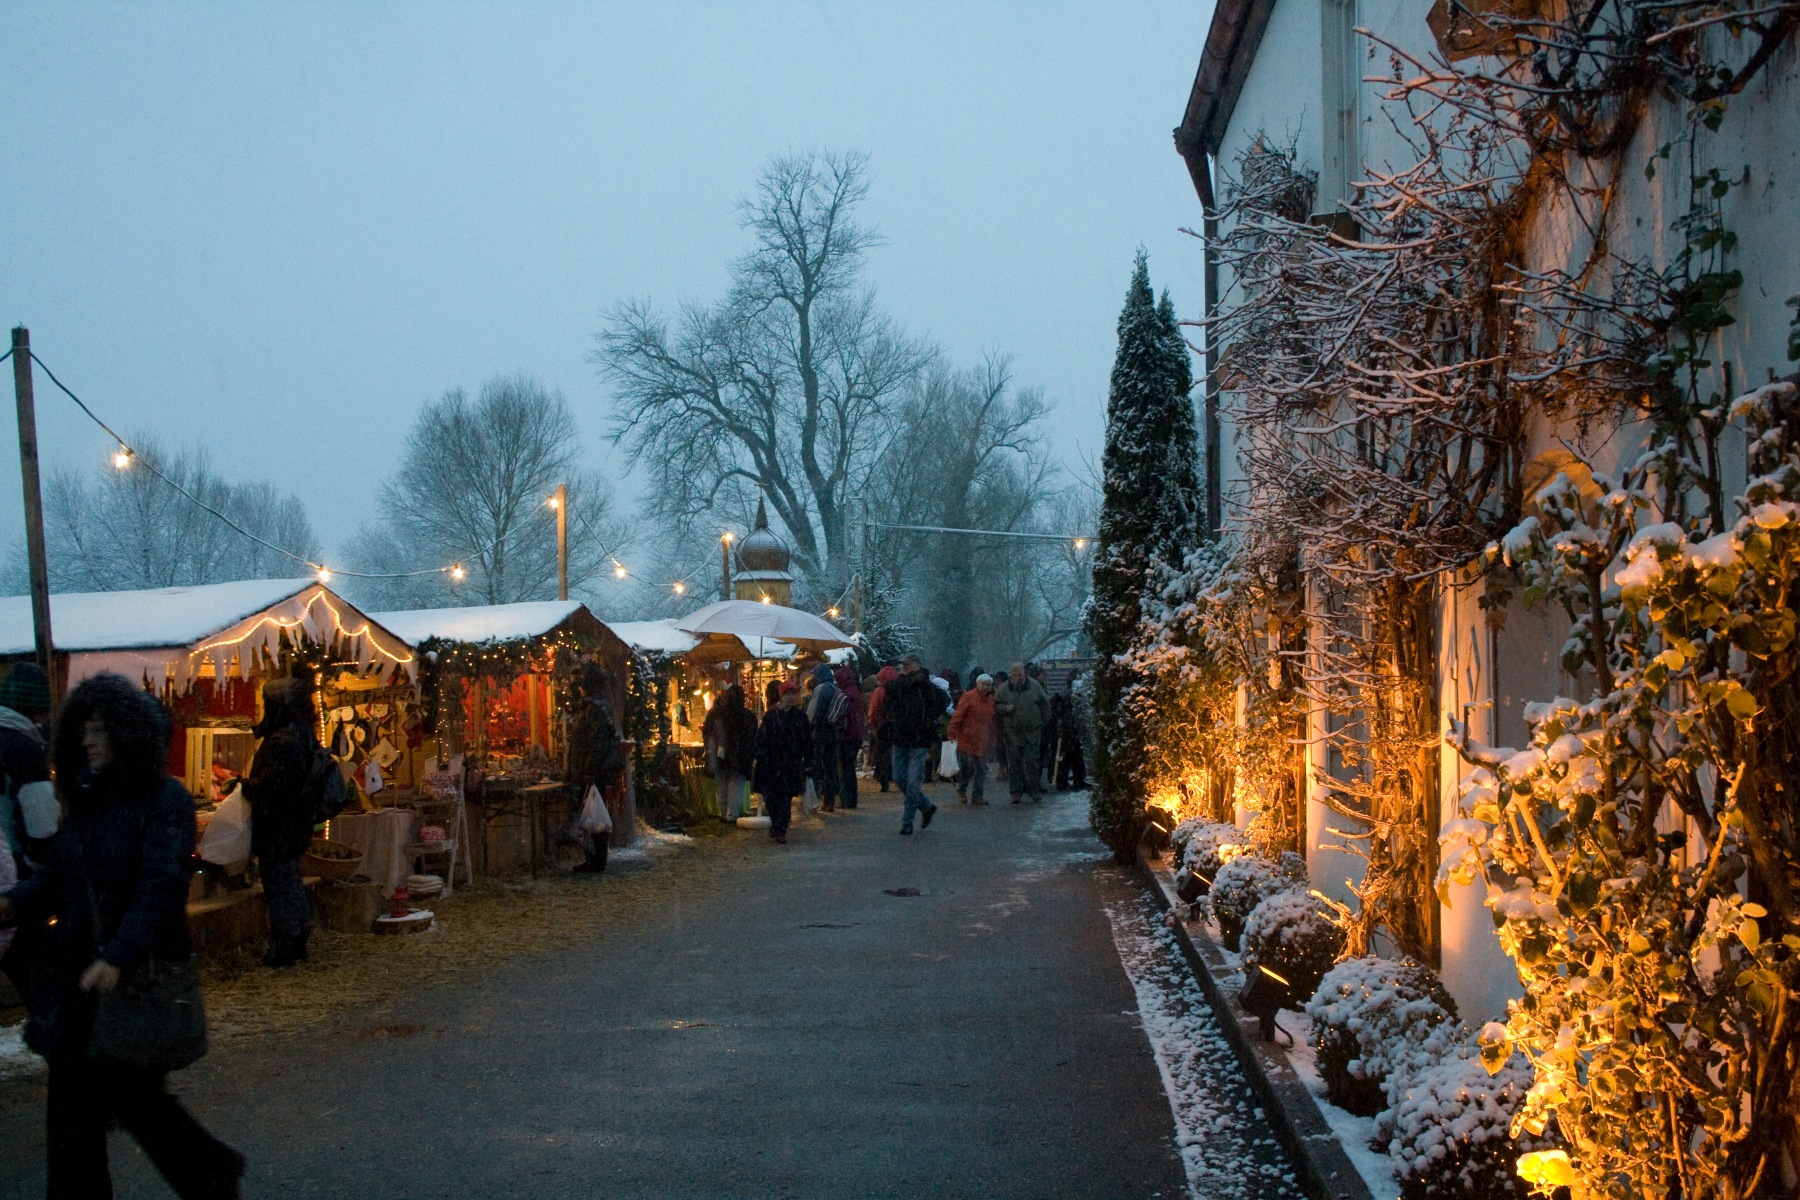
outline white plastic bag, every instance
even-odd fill
[[[240,789],[236,789],[217,806],[199,842],[198,853],[202,860],[221,866],[234,873],[242,870],[251,856],[251,811]]]
[[[814,780],[809,776],[806,780],[804,792],[802,799],[802,813],[809,815],[818,811],[820,804],[819,795]]]
[[[613,822],[600,789],[595,785],[590,785],[585,794],[581,813],[577,823],[577,828],[588,833],[610,833],[613,828]]]
[[[941,745],[938,773],[941,778],[954,778],[960,772],[960,762],[956,742],[947,739]]]

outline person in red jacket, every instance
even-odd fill
[[[981,673],[974,688],[962,694],[949,724],[948,735],[957,745],[959,768],[957,782],[958,802],[969,802],[972,791],[972,804],[985,805],[984,787],[986,760],[992,749],[996,718],[993,678]]]
[[[885,709],[888,686],[899,676],[895,667],[888,665],[882,667],[876,676],[877,684],[870,697],[867,724],[872,740],[873,773],[882,793],[888,793],[892,780],[892,748],[891,731],[887,728]]]

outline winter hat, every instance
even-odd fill
[[[785,696],[798,690],[798,686],[792,681],[782,681],[779,685],[779,695]]]
[[[50,712],[51,702],[48,675],[35,663],[21,662],[15,664],[0,683],[0,705],[25,715]]]
[[[829,665],[820,662],[812,671],[812,678],[816,683],[821,684],[833,682],[833,672]]]

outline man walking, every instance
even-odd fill
[[[917,654],[909,654],[903,659],[899,676],[885,686],[884,722],[893,748],[895,778],[905,797],[901,834],[912,834],[915,812],[919,814],[920,829],[927,828],[936,814],[936,806],[927,801],[922,790],[926,760],[938,744],[938,722],[944,706],[943,694],[924,671]]]
[[[976,805],[986,805],[984,790],[986,760],[992,749],[995,718],[994,681],[990,675],[979,674],[975,687],[961,696],[949,726],[949,737],[956,743],[960,768],[957,783],[959,801],[971,801]]]
[[[1041,802],[1040,743],[1050,717],[1050,701],[1042,686],[1034,679],[1028,677],[1023,663],[1013,663],[1007,682],[998,689],[995,706],[1000,718],[1006,745],[1010,790],[1013,804],[1022,803],[1022,795],[1029,794],[1034,803]]]
[[[813,688],[805,711],[811,728],[812,757],[811,772],[823,812],[837,812],[842,776],[839,745],[848,722],[848,699],[836,683],[831,667],[822,663],[815,666],[812,676]]]
[[[766,713],[759,733],[754,771],[756,790],[762,795],[765,809],[771,818],[770,837],[775,843],[786,845],[791,819],[793,798],[803,791],[812,749],[811,726],[800,706],[799,687],[790,681],[779,683],[777,706]]]

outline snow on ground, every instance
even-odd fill
[[[23,1039],[23,1024],[0,1026],[0,1079],[11,1078],[36,1072],[42,1067],[42,1060],[25,1046]]]
[[[636,838],[631,846],[609,850],[608,857],[610,862],[625,862],[649,860],[682,848],[691,847],[695,840],[687,834],[662,832],[639,820]]]
[[[1375,1134],[1376,1118],[1357,1116],[1326,1101],[1326,1087],[1317,1067],[1311,1019],[1302,1013],[1283,1012],[1279,1019],[1280,1026],[1294,1037],[1294,1046],[1286,1050],[1290,1065],[1315,1100],[1320,1111],[1376,1200],[1398,1200],[1400,1189],[1393,1171],[1394,1161],[1383,1151],[1370,1148]]]
[[[1173,934],[1150,916],[1147,903],[1107,905],[1115,945],[1138,999],[1140,1022],[1150,1043],[1173,1109],[1177,1146],[1185,1167],[1191,1200],[1299,1200],[1303,1196],[1285,1152],[1273,1134],[1204,995],[1175,942]]]

